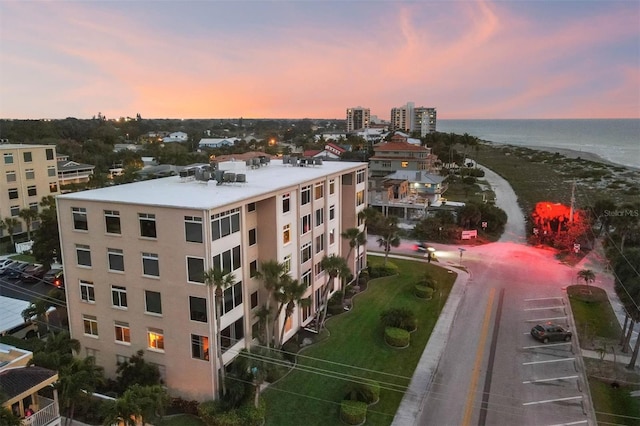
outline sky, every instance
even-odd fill
[[[345,118],[347,108],[362,106],[381,119],[389,120],[390,110],[412,101],[417,106],[438,108],[438,119],[548,118],[640,118],[640,1],[590,0],[415,1],[345,0],[321,1],[300,0],[280,1],[34,1],[0,0],[0,118],[29,119],[74,117],[87,119],[100,113],[109,118],[141,116],[145,118]]]

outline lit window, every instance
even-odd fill
[[[290,224],[288,224],[283,227],[283,244],[288,244],[290,241],[291,236],[290,233],[291,233],[290,228]]]
[[[49,184],[50,192],[50,193],[54,193],[58,192],[58,186],[57,182],[52,182]]]
[[[403,168],[407,168],[408,166],[408,162],[406,161],[402,161],[401,163],[401,167]]]
[[[362,191],[358,191],[356,195],[356,202],[357,206],[363,205],[365,201],[365,193],[363,189]]]
[[[157,329],[148,329],[147,332],[148,348],[153,350],[164,351],[164,339],[163,330]]]
[[[324,183],[318,183],[320,184],[316,184],[314,190],[314,199],[317,200],[318,200],[324,197]]]
[[[83,315],[84,333],[84,334],[89,336],[98,337],[98,326],[97,317],[89,315]]]
[[[192,350],[192,357],[196,359],[209,360],[209,341],[208,337],[191,334]]]
[[[116,321],[115,324],[115,339],[117,342],[130,344],[130,328],[128,323]]]

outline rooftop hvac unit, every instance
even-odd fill
[[[236,174],[236,179],[235,181],[239,183],[246,183],[246,174]]]

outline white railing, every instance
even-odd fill
[[[60,418],[60,416],[57,403],[50,399],[38,395],[38,406],[41,408],[28,418],[22,420],[22,426],[47,426]]]

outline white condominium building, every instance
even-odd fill
[[[409,102],[405,105],[391,109],[391,130],[399,130],[407,132],[419,132],[422,138],[428,133],[436,132],[437,117],[436,108],[416,107],[413,102]]]
[[[286,264],[292,277],[306,284],[310,307],[297,308],[285,325],[284,342],[311,321],[318,307],[318,297],[328,278],[320,266],[321,258],[332,254],[344,256],[349,252],[349,242],[340,237],[347,228],[362,227],[357,214],[366,207],[367,163],[307,161],[303,167],[276,161],[219,163],[220,175],[210,180],[207,172],[177,176],[57,196],[57,206],[71,335],[82,343],[84,354],[94,356],[109,377],[114,377],[117,365],[140,349],[145,349],[145,359],[158,366],[171,394],[200,400],[213,398],[218,392],[218,363],[215,344],[217,334],[212,290],[204,284],[203,271],[217,268],[234,273],[235,284],[224,291],[220,329],[224,364],[231,362],[240,350],[256,342],[257,319],[253,313],[266,301],[263,283],[255,276],[263,262],[272,260]],[[366,264],[365,253],[358,260],[353,252],[348,262],[352,271]],[[278,331],[285,317],[283,313],[279,319]]]
[[[371,121],[370,110],[369,108],[365,108],[358,106],[360,107],[348,108],[346,111],[346,123],[347,121],[346,130],[348,132],[353,132],[362,129],[368,129]]]

